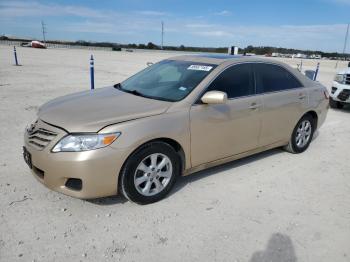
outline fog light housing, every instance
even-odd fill
[[[80,191],[82,188],[82,181],[81,179],[73,178],[68,178],[65,184],[66,187],[73,190],[78,191]]]

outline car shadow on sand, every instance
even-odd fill
[[[220,172],[222,172],[242,166],[258,161],[258,160],[267,158],[284,152],[281,148],[277,148],[266,151],[250,156],[223,164],[194,173],[187,176],[183,176],[178,179],[173,189],[170,193],[169,196],[179,191],[187,185],[200,179],[203,179],[209,176],[214,175]]]
[[[116,195],[114,196],[105,197],[94,199],[89,199],[84,201],[86,201],[93,204],[105,206],[119,204],[123,204],[128,201],[127,199],[120,195]]]
[[[330,109],[341,113],[350,113],[350,104],[346,104],[342,109],[332,108]]]
[[[175,184],[173,189],[171,191],[168,196],[169,197],[179,191],[187,185],[198,180],[203,179],[209,176],[232,169],[252,163],[261,159],[264,159],[285,152],[282,148],[275,148],[240,159],[236,160],[220,165],[197,172],[187,176],[182,176],[178,178]],[[91,203],[99,205],[107,205],[122,204],[128,201],[127,199],[120,195],[113,196],[86,200]],[[314,134],[314,135],[312,140],[316,140],[319,135],[319,129]]]
[[[281,149],[278,148],[270,150],[261,153],[240,159],[224,164],[201,171],[192,174],[188,176],[183,176],[179,177],[175,184],[174,188],[171,191],[168,196],[169,197],[179,191],[183,188],[188,184],[204,178],[215,174],[221,172],[251,163],[261,159],[269,157],[283,152]],[[129,201],[119,194],[115,196],[105,197],[101,198],[85,200],[93,204],[100,205],[107,205],[122,204]]]
[[[289,236],[279,233],[274,233],[270,238],[265,250],[255,252],[252,256],[249,262],[296,262],[297,259],[292,241]]]

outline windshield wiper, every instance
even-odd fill
[[[173,102],[177,100],[174,100],[161,97],[152,96],[146,95],[136,90],[130,90],[124,89],[120,83],[118,83],[114,85],[114,89],[115,88],[124,92],[129,93],[134,95],[151,99],[160,100],[162,101]]]
[[[136,95],[136,96],[147,97],[147,96],[143,94],[136,90],[126,90],[124,89],[122,90],[128,93]]]
[[[148,98],[149,97],[136,90],[129,90],[122,88],[121,84],[119,83],[118,83],[114,85],[114,89],[115,88],[119,90],[124,91],[124,92],[132,94],[137,96],[144,97]]]

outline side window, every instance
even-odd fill
[[[270,64],[258,63],[254,65],[256,74],[257,84],[257,93],[263,93],[293,89],[297,88],[302,87],[302,84],[289,72],[285,69],[279,66]]]
[[[226,92],[229,98],[233,98],[251,95],[255,94],[255,90],[254,81],[251,64],[241,64],[239,65],[235,65],[223,71],[209,86],[208,91],[212,91],[214,90]]]

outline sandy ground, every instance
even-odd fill
[[[55,97],[89,88],[89,57],[92,51],[82,50],[38,50],[26,48],[17,48],[21,67],[14,66],[12,48],[0,45],[0,156],[0,261],[206,261],[338,261],[350,261],[350,198],[350,109],[340,110],[329,110],[328,118],[310,148],[303,154],[295,155],[276,149],[186,177],[181,178],[168,198],[152,205],[140,206],[126,201],[119,196],[90,201],[79,200],[50,191],[35,180],[22,159],[21,150],[23,133],[27,122],[34,119],[37,107]],[[94,51],[96,76],[96,87],[111,85],[144,68],[148,61],[156,61],[174,55],[171,53]],[[335,71],[335,61],[321,61],[319,80],[330,88]],[[315,68],[317,61],[304,61],[304,68]],[[295,65],[301,60],[284,59],[288,63]]]

